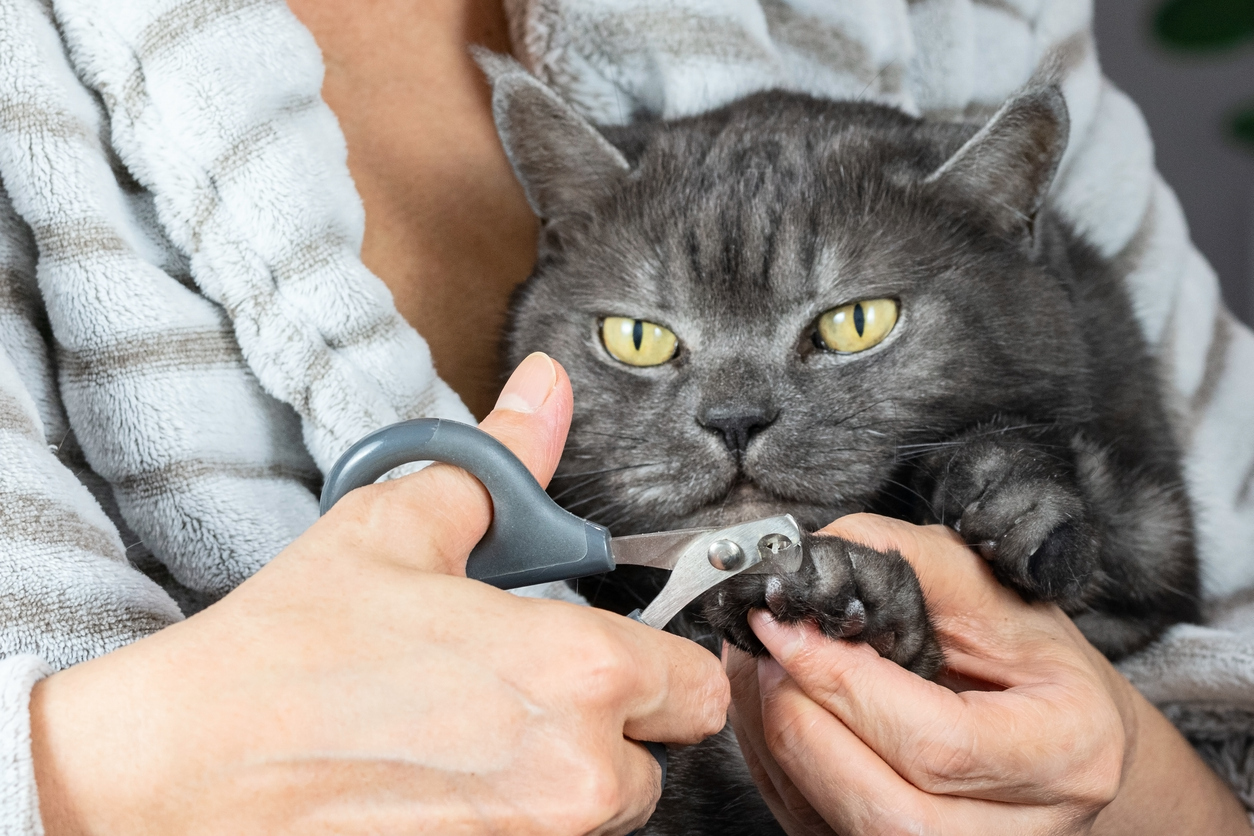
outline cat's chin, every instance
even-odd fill
[[[671,527],[678,528],[696,528],[721,527],[786,513],[793,515],[804,530],[815,531],[831,522],[843,513],[841,509],[820,506],[783,499],[771,495],[751,484],[741,483],[732,488],[725,498],[716,503],[697,509]]]

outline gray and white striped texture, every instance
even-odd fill
[[[313,484],[344,448],[375,426],[418,415],[471,418],[433,370],[426,344],[397,315],[386,289],[359,261],[362,211],[347,171],[342,133],[319,97],[322,70],[318,48],[280,0],[0,0],[0,526],[0,833],[39,833],[24,698],[41,673],[101,654],[181,617],[172,596],[134,567],[141,566],[187,604],[221,595],[254,571],[315,519]],[[1236,594],[1252,585],[1254,385],[1239,376],[1254,361],[1254,337],[1222,311],[1213,274],[1191,245],[1178,205],[1152,168],[1152,146],[1135,106],[1101,79],[1089,32],[1090,7],[1081,0],[847,0],[513,0],[507,3],[518,57],[595,120],[614,124],[642,111],[667,116],[695,112],[757,89],[780,86],[843,98],[871,98],[937,118],[980,119],[1036,72],[1061,75],[1073,115],[1072,146],[1054,200],[1107,255],[1125,265],[1142,322],[1170,382],[1199,518],[1208,593],[1228,618],[1208,627],[1182,627],[1125,669],[1187,729],[1207,729],[1228,775],[1251,802],[1247,717],[1254,711],[1254,631]]]
[[[31,671],[74,664],[147,634],[181,617],[173,598],[133,567],[155,556],[184,599],[219,597],[256,570],[316,519],[318,473],[359,436],[386,423],[423,414],[470,420],[470,414],[434,372],[425,343],[397,314],[385,287],[358,259],[364,216],[347,170],[342,134],[319,94],[323,70],[317,46],[281,1],[0,0],[0,344],[6,357],[0,370],[0,639],[6,682],[30,682]],[[36,832],[22,710],[3,717],[3,830]]]

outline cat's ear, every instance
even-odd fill
[[[1059,86],[1051,85],[1030,89],[1004,104],[982,128],[928,178],[927,182],[958,190],[988,205],[1008,232],[1026,231],[1031,234],[1035,217],[1044,202],[1066,148],[1069,131],[1069,118],[1065,100]]]
[[[528,72],[515,59],[477,48],[473,54],[492,84],[492,110],[497,129],[507,155],[534,211],[542,219],[551,220],[576,211],[593,197],[606,191],[630,171],[629,165],[620,151],[553,91]]]

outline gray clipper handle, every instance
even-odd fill
[[[470,554],[466,576],[506,589],[588,576],[614,570],[607,529],[569,513],[553,502],[518,458],[495,438],[472,426],[442,419],[416,419],[387,426],[366,436],[343,454],[327,475],[321,496],[320,513],[324,514],[350,490],[371,484],[395,467],[412,462],[433,461],[457,465],[476,477],[487,489],[493,502],[493,520],[486,534]]]

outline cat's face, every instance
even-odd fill
[[[1071,404],[1080,357],[1064,283],[1041,268],[1024,218],[988,210],[965,184],[928,181],[971,131],[928,128],[880,108],[820,103],[769,93],[688,122],[609,133],[627,156],[590,139],[542,149],[541,159],[561,158],[584,172],[582,180],[554,185],[564,174],[538,174],[528,152],[545,143],[525,134],[524,117],[553,131],[553,120],[509,111],[498,80],[498,123],[530,197],[547,221],[537,270],[515,299],[508,339],[510,362],[540,349],[564,365],[574,385],[575,411],[569,442],[550,492],[564,505],[621,533],[731,522],[786,510],[813,528],[871,504],[896,481],[903,462],[927,445],[1000,412],[1036,419]],[[1055,159],[1045,173],[1027,187],[1044,192]],[[1030,214],[1040,203],[1034,194],[1016,200]],[[1013,184],[1020,192],[1038,165]]]

